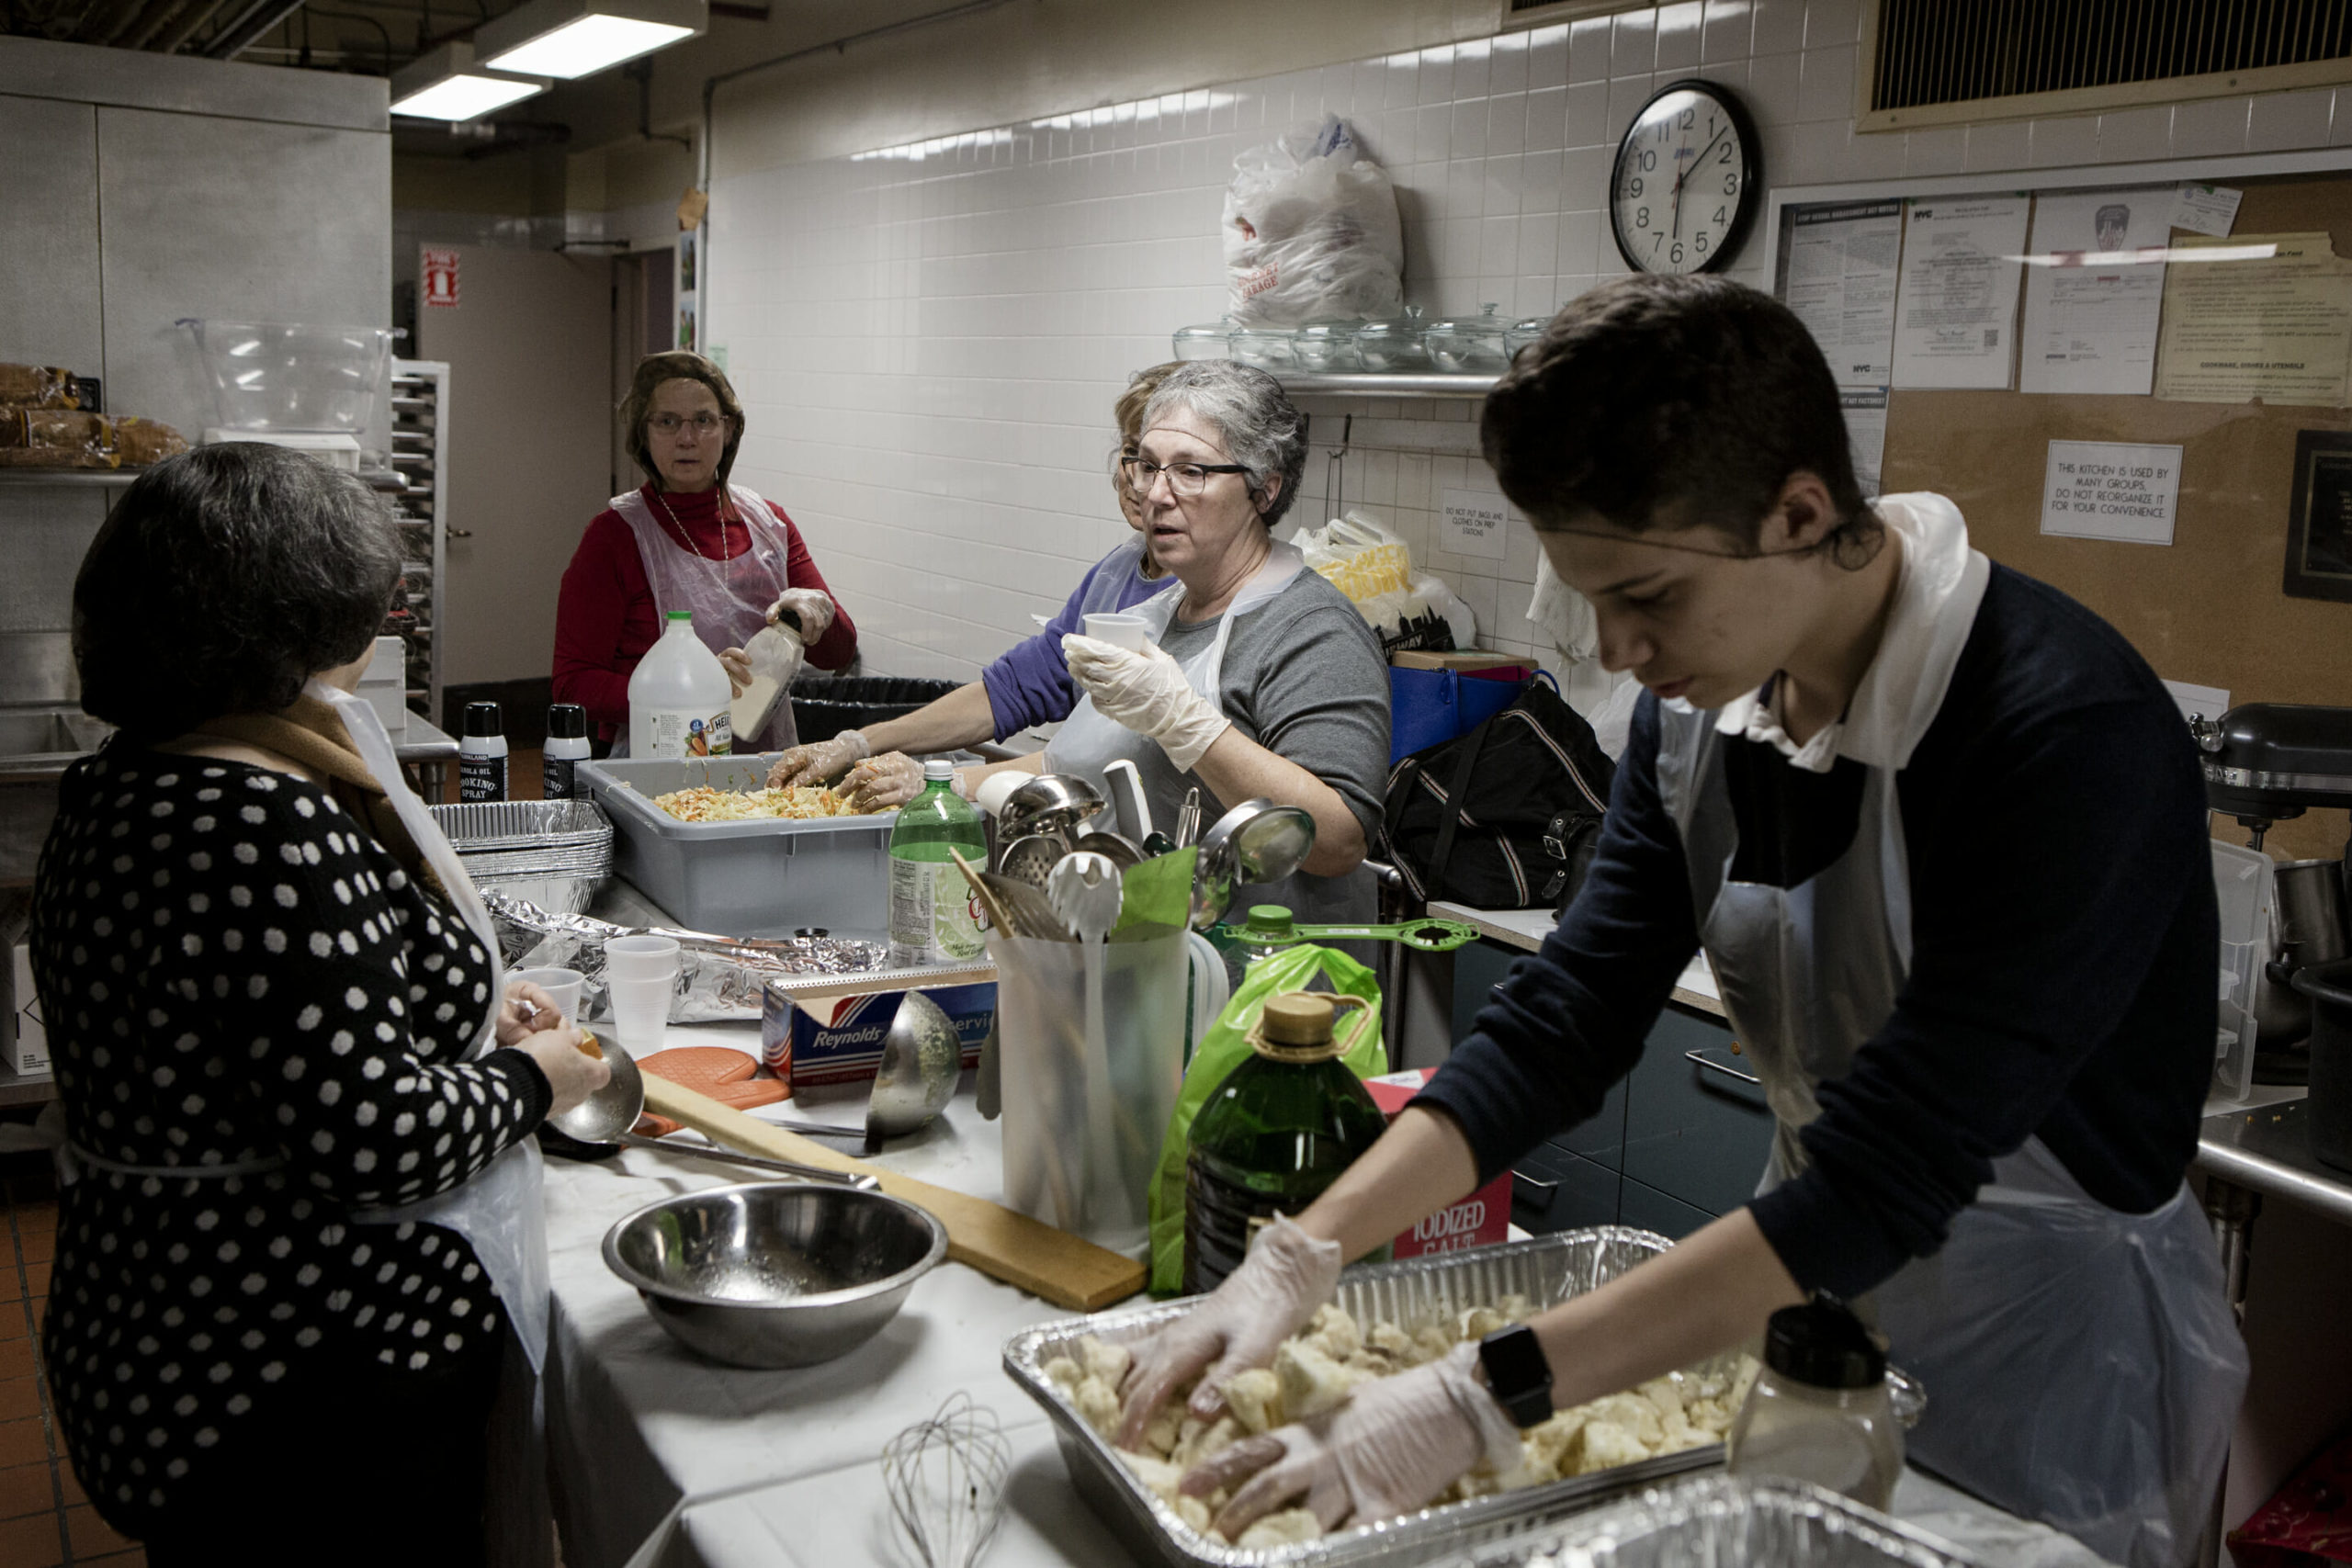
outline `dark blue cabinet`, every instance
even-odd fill
[[[1769,1157],[1774,1122],[1751,1069],[1722,1020],[1670,1007],[1661,1015],[1632,1075],[1613,1087],[1593,1118],[1553,1135],[1515,1167],[1513,1221],[1531,1232],[1542,1233],[1610,1223],[1628,1224],[1679,1238],[1752,1197]],[[1455,1041],[1467,1034],[1491,987],[1503,979],[1519,952],[1492,942],[1479,942],[1456,952],[1453,1011]]]

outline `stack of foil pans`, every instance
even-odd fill
[[[582,914],[613,867],[614,826],[596,806],[588,800],[480,802],[434,806],[430,809],[478,887],[493,888],[551,912]]]

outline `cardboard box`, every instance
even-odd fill
[[[763,987],[761,1058],[791,1094],[799,1087],[870,1081],[878,1072],[885,1037],[905,994],[903,990],[871,993],[802,1004],[785,987],[770,983]],[[975,1069],[995,1010],[997,986],[993,983],[925,987],[923,993],[949,1015],[963,1046],[962,1066]]]
[[[1512,1174],[1507,1171],[1468,1197],[1431,1215],[1395,1239],[1392,1257],[1400,1259],[1498,1243],[1508,1239],[1512,1192]],[[1366,1079],[1365,1086],[1376,1103],[1391,1120],[1425,1087],[1438,1068],[1410,1070]]]
[[[6,1061],[10,1069],[20,1075],[45,1075],[51,1071],[51,1060],[29,962],[29,946],[19,942],[14,946],[9,1008],[0,1045],[6,1045]]]
[[[1438,671],[1450,670],[1464,672],[1510,668],[1532,671],[1532,661],[1520,656],[1474,650],[1445,652],[1408,651],[1393,653],[1389,661],[1394,668]]]

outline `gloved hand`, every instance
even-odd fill
[[[1275,1349],[1332,1296],[1342,1262],[1339,1242],[1315,1239],[1286,1216],[1278,1215],[1255,1239],[1240,1266],[1188,1315],[1134,1347],[1117,1446],[1136,1450],[1154,1413],[1175,1387],[1208,1368],[1190,1400],[1193,1414],[1213,1419],[1224,1407],[1221,1387],[1228,1377],[1272,1361]]]
[[[1329,1531],[1351,1517],[1366,1524],[1416,1509],[1485,1457],[1501,1472],[1517,1463],[1522,1451],[1514,1421],[1474,1375],[1478,1347],[1468,1343],[1440,1360],[1359,1384],[1347,1403],[1325,1415],[1234,1443],[1185,1473],[1180,1491],[1199,1497],[1242,1482],[1214,1524],[1230,1540],[1257,1519],[1301,1497]]]
[[[1231,722],[1193,688],[1176,660],[1155,644],[1138,653],[1099,639],[1070,633],[1061,642],[1072,677],[1106,716],[1159,742],[1177,770],[1190,771]]]
[[[718,657],[730,682],[731,697],[740,698],[750,685],[752,676],[749,654],[743,648],[729,648],[719,651]]]
[[[765,613],[771,624],[776,621],[780,613],[788,610],[794,612],[801,623],[800,636],[804,645],[813,645],[824,635],[835,615],[835,605],[830,595],[820,590],[786,588]]]
[[[892,751],[859,762],[835,790],[858,811],[870,812],[891,809],[913,799],[926,786],[922,764],[903,752]]]
[[[862,730],[843,730],[831,739],[791,747],[781,753],[768,773],[768,788],[826,784],[873,753]]]

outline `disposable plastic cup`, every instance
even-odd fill
[[[546,991],[554,1001],[564,1023],[576,1025],[584,977],[580,972],[567,968],[548,967],[510,971],[507,976],[510,987],[518,983],[530,983]]]
[[[669,980],[674,978],[681,964],[681,947],[675,939],[650,935],[614,938],[604,945],[607,976],[617,978]]]
[[[674,977],[628,978],[607,972],[606,986],[619,1046],[633,1058],[661,1050],[675,987]]]
[[[1148,642],[1148,626],[1142,616],[1124,613],[1089,613],[1082,617],[1086,635],[1132,651],[1141,652]]]

